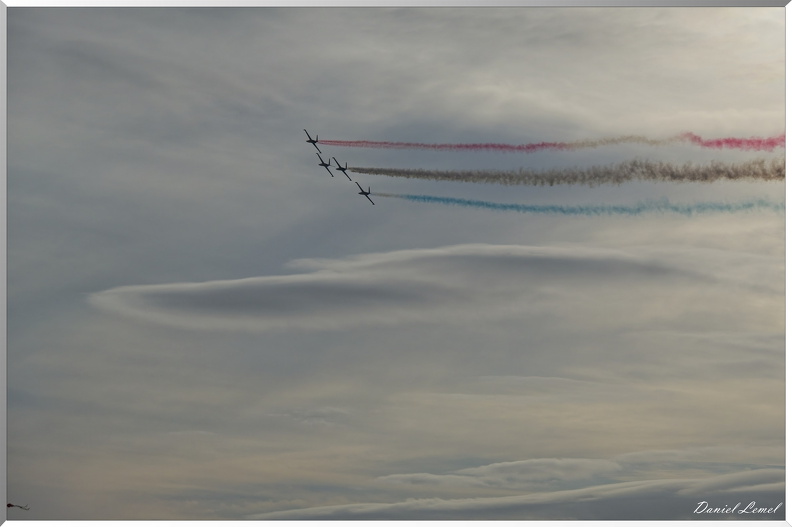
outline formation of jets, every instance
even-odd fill
[[[347,172],[348,168],[348,163],[345,163],[343,167],[335,157],[332,157],[326,161],[321,157],[321,150],[317,147],[318,139],[318,133],[315,139],[311,137],[310,133],[305,128],[304,130],[309,139],[305,142],[311,143],[318,152],[316,155],[319,157],[320,162],[318,165],[323,167],[334,178],[334,174],[330,169],[330,159],[332,159],[336,164],[335,170],[340,171],[351,181],[353,181]],[[364,191],[359,183],[355,182],[361,191],[358,193],[366,197],[374,206],[374,204],[369,195],[371,194],[370,187],[368,187],[368,191]]]

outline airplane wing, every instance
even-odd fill
[[[374,204],[374,203],[368,195],[365,195],[365,196],[372,204],[373,206]]]
[[[306,129],[304,129],[304,130],[307,135],[310,141],[311,139],[312,141],[312,138],[309,133],[308,133]]]
[[[359,188],[362,194],[363,193],[365,196],[365,192],[359,184],[358,182],[355,182],[356,184]]]
[[[332,177],[334,177],[334,174],[330,171],[329,167],[323,165],[324,167],[328,172],[331,176]]]

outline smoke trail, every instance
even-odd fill
[[[660,146],[678,142],[688,142],[704,148],[715,149],[735,149],[757,151],[761,150],[771,151],[776,148],[785,146],[785,134],[764,138],[753,137],[749,138],[737,138],[731,137],[706,140],[697,135],[690,132],[686,132],[664,139],[652,139],[645,136],[635,135],[624,135],[616,137],[593,140],[584,140],[569,142],[541,142],[516,145],[497,143],[474,143],[450,144],[378,141],[366,141],[320,140],[319,144],[333,146],[376,148],[411,149],[423,149],[453,151],[457,150],[474,151],[491,150],[505,152],[516,152],[529,153],[542,150],[573,150],[625,143],[636,143],[654,146]]]
[[[688,132],[679,135],[679,137],[701,147],[705,148],[724,149],[722,148],[748,150],[760,150],[771,151],[777,147],[785,147],[785,135],[783,134],[774,137],[766,138],[759,138],[755,137],[749,138],[726,138],[706,140],[694,134]]]
[[[627,181],[639,180],[683,182],[713,182],[717,180],[746,180],[781,181],[785,179],[785,158],[777,158],[767,162],[764,158],[737,164],[728,164],[714,161],[707,165],[695,165],[688,163],[680,165],[642,160],[635,160],[612,165],[598,166],[582,169],[552,169],[544,171],[535,171],[524,169],[509,171],[479,170],[475,171],[453,171],[410,169],[349,167],[349,171],[366,174],[445,181],[469,182],[508,185],[560,185],[585,184],[591,186],[606,184],[620,184]]]
[[[707,213],[731,213],[747,211],[769,210],[775,212],[785,212],[785,202],[772,203],[762,199],[732,203],[704,202],[689,204],[673,204],[665,200],[642,202],[634,206],[620,205],[581,205],[577,206],[509,204],[475,200],[451,198],[438,196],[382,193],[371,193],[375,196],[397,198],[411,201],[444,204],[504,211],[513,211],[527,213],[594,216],[607,215],[627,215],[634,216],[649,213],[674,213],[688,215]]]

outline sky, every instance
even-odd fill
[[[290,519],[441,520],[784,519],[784,475],[784,182],[735,171],[737,178],[700,182],[685,178],[702,167],[783,163],[784,148],[711,147],[678,138],[685,132],[704,139],[784,137],[784,8],[8,8],[8,451],[8,500],[31,508],[7,510],[9,520],[267,520]],[[398,177],[392,170],[597,172],[632,161],[675,168],[679,181],[641,179],[545,185]],[[593,146],[514,153],[495,149],[367,148],[344,141],[513,145],[594,142]],[[303,129],[318,137],[322,158],[389,173],[325,171]],[[372,207],[354,184],[371,189]]]

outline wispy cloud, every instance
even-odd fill
[[[579,489],[537,493],[503,498],[443,499],[417,499],[394,503],[362,503],[251,515],[249,519],[360,520],[379,520],[402,519],[419,520],[442,519],[532,520],[539,519],[571,519],[583,517],[589,520],[628,519],[632,520],[707,519],[784,519],[784,506],[780,507],[775,515],[761,515],[703,516],[695,513],[698,503],[705,501],[722,506],[727,503],[735,505],[741,501],[747,507],[750,501],[755,501],[757,505],[774,508],[784,500],[784,469],[761,469],[708,478],[637,481],[593,486]],[[563,513],[558,514],[563,504]]]
[[[423,489],[441,487],[448,489],[482,488],[525,491],[553,491],[587,487],[594,485],[627,481],[644,481],[660,479],[672,471],[680,477],[702,479],[703,483],[695,486],[695,491],[716,488],[726,481],[739,480],[741,485],[751,485],[755,484],[742,472],[749,470],[782,469],[783,465],[776,463],[734,463],[735,456],[741,449],[727,446],[686,448],[676,450],[632,452],[609,458],[542,458],[503,462],[461,469],[444,473],[416,473],[394,474],[378,477],[377,482]],[[777,448],[774,453],[766,449],[764,454],[777,461],[782,458]],[[732,476],[725,478],[707,479],[728,474]],[[766,481],[761,477],[757,484],[765,485]]]
[[[389,475],[378,478],[379,481],[413,485],[447,485],[455,487],[469,486],[527,490],[526,488],[546,489],[548,485],[593,479],[593,477],[611,474],[622,469],[619,464],[609,460],[595,459],[548,458],[498,463],[460,470],[447,474],[430,474],[422,473]]]

